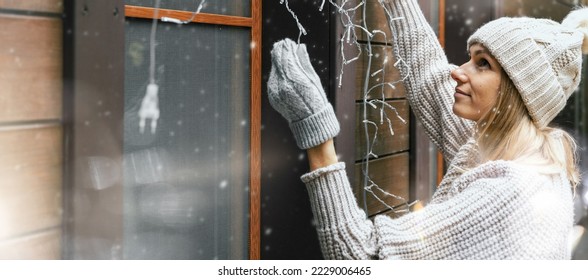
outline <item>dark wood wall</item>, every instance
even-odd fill
[[[386,194],[376,188],[372,188],[374,194],[364,191],[364,172],[366,165],[369,171],[367,175],[382,190],[409,200],[410,172],[409,156],[410,152],[410,111],[404,86],[400,83],[393,88],[388,86],[383,86],[374,90],[367,95],[366,100],[378,99],[383,100],[397,110],[398,115],[392,110],[387,107],[384,111],[384,119],[382,119],[381,110],[382,105],[377,105],[377,109],[363,104],[366,72],[369,76],[367,88],[371,88],[379,83],[397,81],[403,79],[394,65],[396,61],[392,45],[392,37],[384,11],[377,0],[367,0],[366,21],[369,30],[379,29],[387,33],[386,37],[379,35],[372,37],[371,46],[373,54],[371,61],[371,68],[368,69],[368,54],[365,50],[356,66],[356,81],[354,90],[356,103],[355,158],[354,166],[355,170],[353,186],[358,202],[367,207],[368,216],[384,213],[395,216],[379,199],[384,201],[390,206],[396,206],[404,202]],[[371,150],[377,157],[371,156],[369,161],[366,161],[367,146],[371,143],[376,131],[373,125],[368,125],[368,138],[366,135],[363,121],[364,109],[367,108],[366,119],[378,124],[376,139]],[[362,36],[359,41],[364,49],[368,48],[365,34],[358,30]],[[391,120],[394,134],[391,133],[385,115]],[[363,24],[361,13],[356,13],[357,23]],[[384,74],[370,75],[384,67]],[[389,60],[384,64],[386,56]]]

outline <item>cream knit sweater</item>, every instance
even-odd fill
[[[450,164],[447,174],[429,204],[419,211],[410,213],[395,219],[380,214],[372,222],[358,206],[351,189],[343,163],[339,163],[305,174],[302,178],[308,190],[314,215],[317,221],[317,230],[324,257],[330,259],[568,259],[572,256],[568,246],[568,236],[573,224],[573,215],[571,187],[564,173],[548,175],[538,173],[534,168],[507,161],[495,161],[477,164],[477,149],[471,136],[473,123],[459,118],[452,113],[453,93],[455,85],[449,76],[453,66],[449,65],[433,31],[428,24],[415,0],[392,0],[387,2],[394,17],[405,17],[400,21],[395,21],[394,29],[398,45],[394,50],[411,67],[400,71],[410,74],[405,84],[411,107],[433,141],[439,147]]]

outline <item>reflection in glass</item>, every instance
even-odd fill
[[[246,259],[248,255],[249,143],[249,37],[250,29],[195,24],[183,25],[159,23],[156,36],[156,82],[159,86],[159,109],[161,113],[155,135],[148,129],[140,133],[138,110],[148,83],[150,21],[133,19],[126,22],[125,105],[124,132],[124,259]]]

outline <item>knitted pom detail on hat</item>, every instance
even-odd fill
[[[588,7],[583,7],[581,8],[570,12],[562,22],[562,25],[569,28],[576,29],[584,35],[582,46],[582,54],[588,54]]]

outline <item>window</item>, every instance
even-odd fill
[[[158,102],[160,114],[156,129],[152,131],[148,119],[145,131],[140,132],[138,112],[149,81],[151,19],[155,15],[154,1],[132,1],[102,3],[76,3],[71,8],[76,17],[69,27],[73,28],[71,72],[73,82],[66,108],[72,120],[65,133],[71,135],[66,188],[65,213],[68,220],[64,248],[65,258],[184,259],[259,259],[260,127],[260,53],[260,1],[208,1],[191,23],[181,24],[158,21],[155,51],[155,82],[159,87]],[[157,15],[183,20],[190,19],[200,0],[194,1],[163,1]],[[113,69],[105,75],[93,75],[91,68],[98,69],[102,67]],[[103,34],[108,34],[108,43],[97,39]],[[104,19],[105,14],[114,15],[112,20]]]

